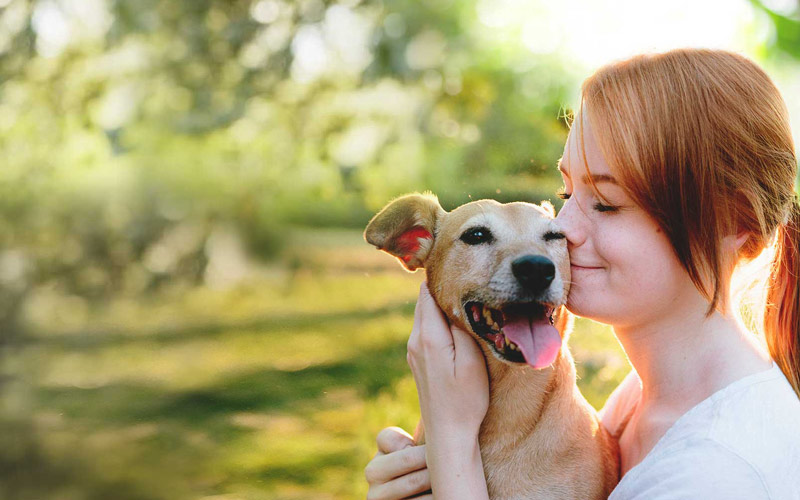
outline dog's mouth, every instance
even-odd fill
[[[526,363],[536,369],[550,366],[555,360],[561,347],[561,337],[553,323],[553,307],[539,302],[512,303],[496,308],[491,308],[480,302],[470,301],[465,304],[466,315],[474,332],[483,340],[488,343],[497,355],[508,362],[517,363]]]

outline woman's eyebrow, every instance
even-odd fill
[[[591,176],[591,181],[596,184],[599,183],[607,182],[615,185],[619,185],[616,179],[612,175],[604,174],[596,174]],[[588,183],[589,179],[589,175],[583,175],[583,181]]]
[[[605,182],[610,183],[615,185],[619,185],[618,181],[612,175],[606,174],[592,174],[591,179],[592,183],[596,184]],[[568,171],[564,168],[563,163],[563,157],[558,159],[557,163],[559,171],[565,176],[569,177]],[[585,174],[582,178],[583,182],[588,184],[590,180],[590,176]]]

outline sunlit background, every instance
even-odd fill
[[[17,500],[344,499],[364,497],[363,467],[373,454],[376,431],[389,424],[412,428],[418,416],[415,390],[404,356],[420,274],[405,273],[396,261],[364,244],[360,234],[371,215],[397,194],[431,189],[448,210],[472,199],[551,201],[560,182],[554,169],[567,133],[564,117],[576,104],[580,82],[601,64],[637,53],[686,46],[721,47],[755,58],[778,83],[790,108],[796,138],[800,127],[800,8],[795,0],[675,0],[668,2],[565,0],[429,1],[133,0],[0,0],[0,498]],[[580,321],[571,340],[585,396],[598,408],[627,370],[627,363],[608,329]]]

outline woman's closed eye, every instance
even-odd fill
[[[614,213],[619,211],[620,207],[613,205],[604,204],[599,202],[595,202],[592,206],[597,211],[603,213]],[[571,198],[571,194],[565,191],[561,191],[556,193],[558,197],[564,200],[567,200]]]
[[[617,212],[619,211],[619,207],[611,205],[606,205],[599,202],[595,202],[593,206],[594,209],[599,212]]]

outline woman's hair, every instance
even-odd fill
[[[605,159],[614,169],[628,195],[652,217],[667,236],[677,256],[695,285],[710,300],[709,315],[716,309],[727,310],[731,276],[737,262],[726,261],[723,237],[746,233],[749,237],[739,249],[739,260],[752,260],[769,246],[774,252],[763,314],[763,331],[769,351],[800,397],[800,230],[800,210],[794,189],[797,165],[787,108],[777,88],[765,72],[746,57],[720,50],[682,49],[660,54],[643,55],[605,66],[583,82],[581,109],[594,130],[604,131],[596,137]]]

